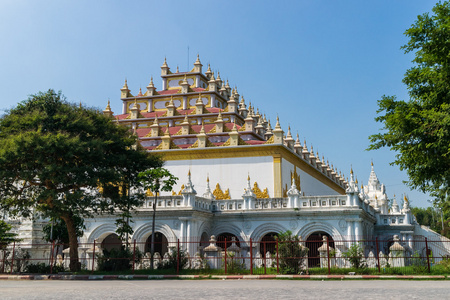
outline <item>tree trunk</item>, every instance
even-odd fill
[[[156,209],[157,197],[158,193],[156,190],[155,195],[155,200],[153,204],[153,214],[152,227],[151,246],[151,259],[150,266],[152,271],[154,268],[154,259],[153,261],[154,254],[155,244],[154,246],[155,240],[155,225]]]
[[[78,240],[76,228],[71,214],[66,214],[60,217],[65,221],[68,232],[69,239],[69,243],[70,251],[69,249],[70,262],[69,267],[70,271],[74,272],[82,270],[81,269],[81,264],[79,263],[78,252]]]

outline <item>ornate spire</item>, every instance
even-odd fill
[[[185,124],[189,124],[188,118],[188,114],[186,113],[182,124],[185,125]]]
[[[196,105],[201,104],[203,104],[201,93],[199,93],[199,96],[197,100],[196,101]]]
[[[203,122],[202,121],[202,126],[200,131],[199,134],[205,134],[205,131]]]
[[[268,134],[272,134],[272,130],[270,120],[268,120],[268,123],[266,133]]]
[[[194,185],[192,184],[191,177],[191,173],[189,168],[187,183],[185,184],[185,188],[182,192],[182,193],[189,194],[196,194],[196,191],[194,189]]]
[[[209,62],[208,64],[208,68],[206,72],[205,71],[205,76],[209,79],[211,74],[212,74]]]
[[[187,80],[187,76],[188,75],[184,74],[184,78],[182,82],[181,81],[181,85],[188,84]]]
[[[248,188],[244,189],[244,192],[243,197],[249,197],[256,198],[256,196],[253,191],[251,187],[250,178],[249,174],[248,173],[247,182],[247,187]]]
[[[277,114],[277,123],[276,121],[275,129],[279,130],[280,128],[281,130],[281,126],[279,122],[279,117]]]
[[[396,200],[395,195],[392,201],[392,212],[394,213],[398,213],[399,211],[399,206]]]
[[[235,122],[233,123],[232,132],[237,132],[236,123]]]
[[[155,118],[153,124],[154,125],[159,125],[158,120],[158,116],[156,112],[155,113]]]
[[[167,65],[166,56],[164,59],[164,64],[163,62],[162,68],[168,68],[168,63]]]
[[[210,187],[209,174],[207,175],[207,179],[205,194],[204,192],[203,197],[209,199],[214,200],[215,198],[212,192],[211,191]]]
[[[199,54],[197,54],[197,58],[194,64],[194,65],[199,64],[201,64],[199,57]]]
[[[108,103],[105,109],[105,111],[111,111],[110,102],[110,101],[108,98]]]
[[[288,129],[287,138],[292,139],[291,131],[290,126],[289,124]]]
[[[137,99],[136,97],[133,105],[131,109],[132,110],[138,110],[139,108],[137,103]]]
[[[146,87],[150,88],[153,88],[154,87],[153,78],[151,75],[151,80],[148,86]]]
[[[291,180],[291,186],[289,190],[287,191],[287,195],[290,196],[296,196],[294,195],[300,196],[301,193],[300,192],[297,188],[295,181],[294,173],[293,175],[292,173]]]
[[[167,124],[165,133],[163,134],[166,136],[170,136],[169,128],[169,124]]]
[[[126,77],[125,80],[124,85],[122,89],[128,89],[127,81]]]

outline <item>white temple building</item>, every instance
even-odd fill
[[[385,185],[380,183],[372,164],[367,186],[359,186],[352,171],[348,181],[341,172],[298,138],[293,137],[289,127],[286,134],[277,119],[273,128],[270,121],[251,103],[247,103],[243,97],[208,66],[204,74],[199,57],[190,72],[171,72],[166,60],[161,67],[162,88],[158,91],[152,78],[144,93],[141,89],[136,95],[131,94],[126,81],[121,91],[122,113],[114,115],[109,104],[103,112],[120,126],[127,126],[138,135],[141,145],[149,151],[164,155],[165,167],[180,179],[172,192],[158,197],[156,220],[157,241],[180,242],[191,255],[203,250],[213,234],[218,240],[234,238],[246,256],[250,251],[264,253],[257,245],[260,241],[273,239],[274,235],[288,230],[302,237],[306,242],[321,239],[325,236],[335,242],[334,247],[343,253],[352,242],[380,239],[382,242],[377,250],[387,254],[394,243],[394,235],[399,235],[399,243],[407,253],[423,252],[423,239],[448,240],[433,231],[417,223],[409,208],[409,201],[405,196],[401,208],[394,196],[390,207]],[[94,219],[85,219],[86,229],[80,242],[96,243],[100,250],[106,241],[115,239],[115,216],[102,215]],[[138,209],[132,224],[134,232],[130,239],[136,242],[142,251],[147,252],[151,233],[153,194],[149,193],[144,206]],[[25,242],[40,242],[39,227],[45,220],[23,221],[17,228]],[[434,256],[442,256],[450,254],[449,243],[432,244]],[[365,249],[367,254],[376,250],[372,244]],[[81,257],[89,255],[86,249],[80,249]],[[168,250],[161,247],[158,251],[162,256]],[[249,240],[256,242],[251,251]]]

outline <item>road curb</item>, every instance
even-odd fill
[[[366,280],[387,279],[393,280],[397,279],[404,280],[424,280],[428,279],[435,280],[441,280],[450,279],[450,277],[443,275],[369,275],[0,275],[0,280],[97,280],[139,280],[184,279],[190,280],[197,279],[209,279],[232,280],[256,280],[279,279],[305,279],[318,280],[322,279],[333,280],[352,280],[359,279]]]

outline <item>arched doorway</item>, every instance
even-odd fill
[[[269,253],[274,254],[276,253],[276,239],[278,235],[279,234],[275,232],[271,232],[266,234],[262,237],[259,247],[261,255],[266,255],[267,252],[271,252]]]
[[[168,252],[168,241],[165,235],[159,232],[155,232],[154,249],[154,253],[158,252],[163,258],[164,254]],[[145,248],[145,253],[150,252],[151,252],[151,241],[152,235],[150,234],[147,239],[146,241]]]
[[[320,267],[320,254],[318,250],[323,244],[323,238],[324,236],[328,237],[329,243],[329,247],[335,248],[334,247],[334,241],[332,237],[327,233],[322,231],[318,231],[313,233],[307,238],[306,243],[306,247],[309,249],[308,254],[308,266],[309,268]]]
[[[206,232],[203,232],[200,239],[199,245],[201,248],[202,249],[208,246],[209,244],[209,238]]]
[[[112,233],[110,234],[104,238],[101,244],[101,248],[109,252],[113,249],[120,250],[122,245],[122,242],[116,233]]]
[[[240,246],[239,240],[237,236],[231,233],[227,232],[223,233],[222,233],[217,236],[217,246],[222,247],[220,248],[225,249],[225,241],[226,239],[227,247],[227,248],[231,246],[233,237],[235,238],[236,244],[239,248]]]

